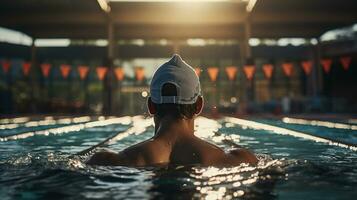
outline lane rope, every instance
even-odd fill
[[[291,124],[309,125],[314,126],[319,126],[323,127],[340,129],[351,130],[357,130],[357,125],[354,125],[342,123],[338,123],[326,121],[316,120],[311,120],[295,118],[284,117],[282,120],[284,123]]]
[[[315,141],[316,142],[326,143],[328,144],[350,149],[354,151],[357,151],[357,145],[355,144],[345,142],[337,141],[336,140],[324,137],[311,135],[310,134],[301,132],[295,131],[288,129],[275,126],[257,122],[238,118],[230,117],[225,117],[224,120],[231,123],[239,125],[243,127],[249,127],[253,129],[260,130],[266,130],[277,134],[284,135],[288,135],[300,138],[302,138]]]
[[[41,126],[58,125],[63,125],[74,124],[83,123],[91,121],[91,117],[87,116],[78,117],[70,118],[61,118],[55,119],[54,117],[50,116],[49,117],[45,117],[43,120],[31,121],[24,122],[18,123],[0,124],[0,130],[8,130],[15,129],[21,127],[37,127]]]
[[[123,131],[121,131],[114,135],[109,137],[95,145],[92,146],[84,150],[74,154],[73,156],[82,156],[87,155],[94,151],[96,149],[105,145],[107,145],[123,139],[131,135],[138,135],[144,133],[147,129],[148,127],[153,125],[152,119],[150,118],[146,118],[146,119],[140,116],[136,116],[131,119],[132,123],[132,126],[127,129]]]
[[[0,142],[8,141],[13,140],[23,139],[37,135],[46,135],[44,136],[62,134],[77,131],[84,130],[82,129],[97,127],[110,125],[115,124],[130,124],[132,118],[128,117],[120,117],[118,118],[102,119],[100,120],[83,123],[72,125],[63,126],[55,128],[53,128],[37,131],[32,131],[15,134],[14,135],[2,136],[0,138]]]

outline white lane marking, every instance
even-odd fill
[[[51,125],[59,125],[75,123],[81,123],[88,122],[92,119],[90,118],[92,117],[86,116],[71,118],[54,119],[52,116],[47,116],[49,117],[45,117],[43,120],[35,121],[30,121],[17,123],[5,124],[1,124],[0,126],[0,130],[11,129],[17,128],[20,127],[33,127]]]
[[[89,122],[72,125],[64,126],[55,128],[45,129],[47,130],[33,131],[27,132],[13,135],[0,137],[0,142],[3,141],[13,140],[22,139],[34,136],[35,135],[43,135],[47,136],[51,134],[61,134],[70,132],[79,131],[86,128],[90,128],[94,127],[105,126],[115,124],[130,124],[131,122],[131,117],[119,117],[121,118],[116,118],[106,119],[106,120],[102,118],[100,120],[96,121]]]
[[[195,136],[205,139],[209,139],[215,143],[223,143],[227,140],[234,142],[239,142],[240,140],[240,136],[238,135],[230,134],[232,135],[221,134],[217,134],[217,133],[221,127],[222,129],[222,125],[219,121],[212,119],[211,119],[204,117],[200,116],[196,118],[195,123]]]
[[[142,116],[136,116],[131,118],[132,124],[132,126],[126,130],[122,132],[120,132],[115,135],[108,138],[107,138],[101,142],[86,149],[78,153],[75,154],[78,155],[85,155],[93,151],[97,148],[102,146],[106,144],[110,144],[123,139],[131,135],[137,135],[141,134],[145,132],[149,126],[153,126],[153,122],[152,118],[145,118]]]
[[[141,134],[145,132],[149,126],[153,126],[153,119],[151,118],[143,118],[143,116],[137,116],[132,118],[132,127],[130,128],[126,131],[120,134],[119,134],[108,141],[108,145],[109,144],[122,139],[132,134],[137,135]]]
[[[357,125],[353,125],[341,123],[336,123],[327,121],[313,120],[300,119],[296,118],[291,118],[285,117],[281,120],[285,123],[291,124],[295,124],[308,125],[315,126],[319,126],[323,127],[340,129],[353,130],[357,130]]]
[[[19,117],[15,118],[10,118],[0,119],[0,124],[4,124],[17,123],[24,123],[30,121],[30,118],[28,117]]]
[[[224,117],[225,121],[230,123],[237,124],[243,127],[249,127],[253,129],[260,130],[267,130],[277,134],[286,135],[290,135],[296,137],[302,138],[315,141],[315,142],[319,142],[326,143],[330,145],[333,145],[342,147],[357,151],[357,145],[350,144],[346,144],[329,139],[311,135],[309,134],[295,131],[284,128],[279,127],[265,124],[248,120],[230,117]]]

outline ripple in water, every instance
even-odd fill
[[[82,162],[83,158],[69,158],[68,155],[55,155],[50,153],[46,155],[41,154],[35,155],[28,154],[15,158],[13,158],[0,165],[0,185],[7,185],[7,191],[2,191],[2,196],[10,198],[25,198],[29,199],[46,198],[84,198],[95,199],[110,198],[114,199],[131,198],[173,198],[178,199],[195,198],[218,199],[229,199],[238,197],[251,198],[263,198],[265,199],[274,198],[274,186],[277,180],[284,179],[285,175],[284,169],[295,162],[284,160],[274,160],[266,155],[259,155],[260,162],[256,168],[245,164],[236,167],[228,168],[205,167],[191,166],[133,168],[125,167],[97,167],[87,166]]]

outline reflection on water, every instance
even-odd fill
[[[133,131],[126,137],[120,137],[106,146],[115,151],[119,151],[128,146],[153,136],[152,120],[141,117],[134,117],[131,124],[116,124],[100,127],[90,127],[64,134],[50,135],[39,135],[20,140],[3,142],[0,146],[0,199],[148,199],[279,199],[347,199],[356,194],[355,189],[357,185],[357,155],[351,150],[330,145],[284,135],[274,134],[268,131],[251,128],[224,121],[216,121],[204,118],[198,118],[196,125],[196,135],[215,143],[226,150],[235,148],[234,144],[224,142],[228,140],[233,141],[258,153],[259,163],[257,167],[245,165],[229,168],[225,168],[190,166],[178,166],[142,168],[114,167],[98,167],[88,166],[84,164],[85,157],[73,157],[72,155],[100,142],[120,131]],[[136,128],[130,129],[134,123]]]
[[[285,176],[284,169],[288,163],[283,160],[261,159],[258,167],[252,167],[244,164],[240,166],[229,168],[186,166],[155,168],[102,167],[95,167],[87,166],[78,159],[69,159],[64,155],[57,155],[49,154],[46,156],[41,155],[35,156],[28,155],[10,160],[5,164],[0,165],[1,171],[0,185],[11,183],[5,197],[48,198],[58,197],[87,198],[101,199],[102,198],[113,198],[117,199],[130,198],[176,198],[180,199],[193,198],[218,199],[231,199],[237,197],[244,197],[258,199],[271,199],[275,197],[274,192],[274,186],[277,180]]]

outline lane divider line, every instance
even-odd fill
[[[99,147],[103,147],[103,146],[123,139],[131,135],[138,135],[144,133],[147,129],[148,127],[153,125],[152,119],[151,118],[143,119],[142,118],[138,116],[139,117],[133,117],[132,122],[132,126],[127,129],[128,130],[121,131],[114,135],[107,138],[101,142],[75,154],[72,156],[84,156],[89,154]]]
[[[5,130],[14,129],[20,127],[36,127],[40,126],[57,125],[62,125],[74,123],[76,124],[81,123],[87,122],[91,121],[91,117],[87,116],[78,117],[70,118],[64,118],[54,119],[54,117],[48,116],[50,117],[46,117],[42,120],[34,121],[30,121],[22,123],[16,123],[4,124],[0,124],[0,130]]]
[[[12,135],[0,137],[0,142],[12,140],[24,139],[36,135],[43,135],[47,136],[51,134],[53,135],[66,133],[70,132],[79,131],[83,129],[88,128],[104,126],[115,124],[130,124],[131,122],[131,118],[129,117],[121,117],[119,118],[103,119],[96,121],[94,121],[83,123],[72,125],[63,126],[55,128],[45,129],[47,130],[34,131],[26,132]]]
[[[344,142],[337,141],[332,139],[319,136],[310,135],[310,134],[291,130],[289,129],[279,127],[266,124],[237,118],[231,117],[226,117],[223,119],[227,122],[239,125],[243,127],[249,127],[253,129],[270,131],[277,134],[284,135],[288,135],[300,138],[302,138],[315,141],[315,142],[319,142],[326,143],[330,145],[333,145],[350,149],[354,151],[357,151],[357,145],[355,144]]]
[[[17,123],[24,123],[30,121],[30,118],[28,117],[18,117],[14,118],[8,118],[0,119],[0,124],[4,124]]]
[[[353,125],[342,123],[338,123],[326,121],[314,120],[310,120],[295,118],[284,117],[282,120],[284,123],[291,124],[309,125],[314,126],[319,126],[323,127],[340,129],[353,130],[357,130],[357,125]]]

